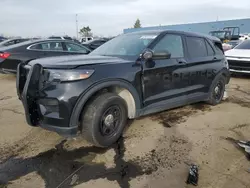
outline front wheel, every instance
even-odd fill
[[[90,142],[96,146],[101,147],[108,147],[117,141],[122,134],[127,122],[128,112],[126,102],[119,96],[113,93],[104,93],[94,98],[86,107],[82,115],[82,120],[81,125],[82,129],[82,133],[85,139]]]
[[[212,85],[210,89],[209,97],[208,102],[208,103],[212,105],[216,105],[220,103],[222,101],[224,94],[225,90],[226,80],[224,76],[221,76],[215,80]]]

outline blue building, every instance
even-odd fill
[[[198,23],[182,24],[175,25],[157,26],[150,27],[136,28],[124,29],[124,33],[128,33],[136,31],[151,30],[167,30],[165,29],[173,30],[188,31],[192,32],[196,32],[206,34],[213,30],[219,30],[224,28],[225,27],[239,27],[240,29],[240,33],[250,33],[250,18],[246,19],[228,20],[221,21],[211,22]]]

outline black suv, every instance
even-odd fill
[[[225,58],[220,40],[211,36],[205,36],[197,34],[177,31],[148,31],[126,34],[122,35],[111,40],[98,48],[88,55],[46,58],[34,60],[26,64],[19,64],[17,78],[17,93],[23,104],[28,124],[41,127],[58,133],[65,136],[73,136],[80,132],[88,141],[99,147],[106,147],[117,141],[121,135],[127,123],[127,119],[133,119],[137,117],[196,102],[205,101],[213,105],[219,104],[223,97],[225,85],[229,83],[230,77],[227,60]]]

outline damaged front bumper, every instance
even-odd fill
[[[38,126],[48,130],[56,132],[61,135],[67,137],[76,135],[78,130],[78,126],[69,126],[68,123],[69,119],[70,119],[68,111],[65,104],[60,104],[59,100],[55,96],[54,98],[47,96],[46,92],[44,92],[44,88],[48,88],[47,75],[46,71],[40,64],[36,64],[32,66],[27,67],[25,64],[21,63],[18,67],[17,72],[17,77],[16,84],[17,94],[22,103],[24,107],[25,112],[26,120],[28,124],[35,127]]]

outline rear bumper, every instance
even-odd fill
[[[246,74],[250,74],[250,70],[240,70],[230,69],[230,72],[235,73],[241,73]]]

